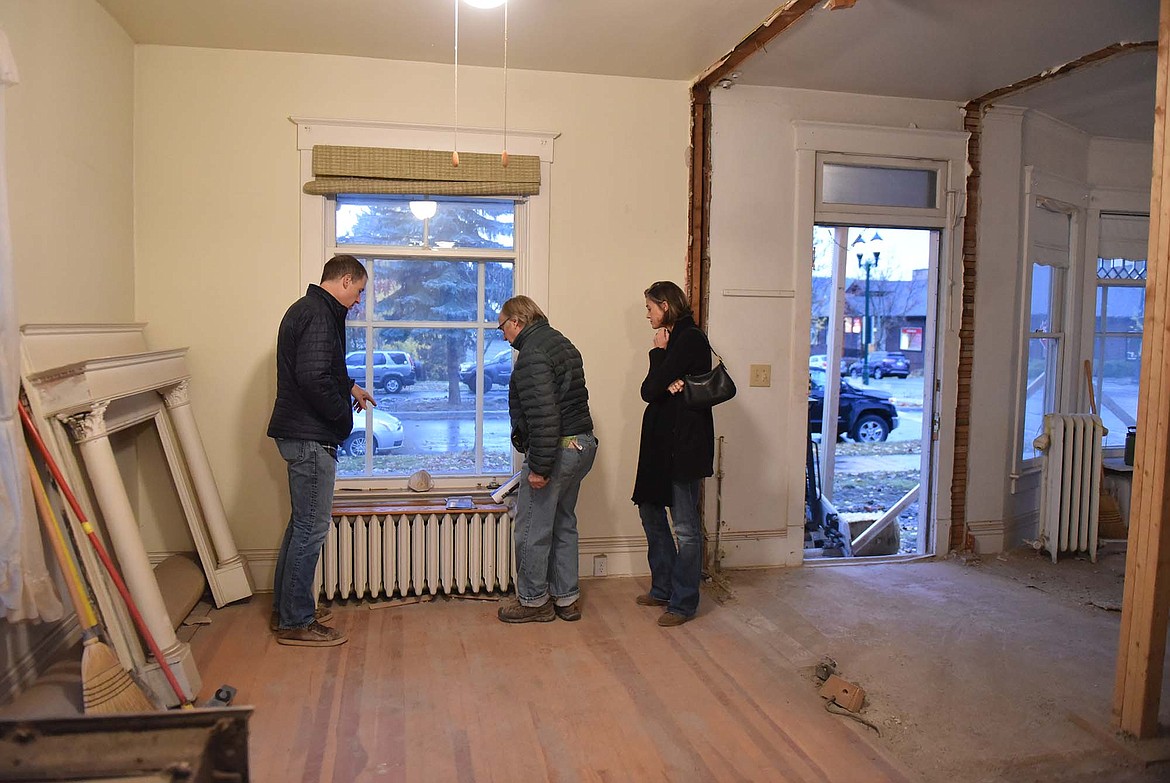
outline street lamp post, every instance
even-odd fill
[[[871,296],[870,285],[872,268],[878,265],[883,246],[883,241],[879,233],[875,232],[867,243],[859,234],[853,245],[856,253],[859,266],[865,269],[865,292],[862,343],[862,380],[865,385],[869,384],[870,376],[868,357],[872,340],[872,324],[870,312],[870,300]]]

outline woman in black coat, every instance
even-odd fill
[[[647,318],[655,331],[649,357],[649,370],[641,386],[641,395],[647,406],[643,419],[637,473],[632,501],[637,504],[647,539],[652,589],[635,600],[642,605],[667,607],[657,624],[664,626],[680,625],[695,616],[699,600],[702,540],[699,512],[699,494],[703,478],[713,475],[714,435],[711,408],[692,410],[683,404],[683,377],[711,370],[711,349],[705,334],[696,325],[684,292],[673,282],[659,281],[645,290]],[[675,534],[666,520],[668,507]]]

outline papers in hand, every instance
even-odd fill
[[[498,503],[502,502],[503,498],[512,492],[518,487],[520,480],[521,472],[518,472],[506,482],[494,491],[491,495],[493,502]]]

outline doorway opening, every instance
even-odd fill
[[[936,434],[935,329],[940,233],[939,229],[819,224],[814,226],[809,336],[810,342],[804,560],[923,554],[932,552],[930,517],[932,447]]]

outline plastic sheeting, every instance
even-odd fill
[[[20,381],[20,350],[14,288],[14,268],[8,205],[5,106],[5,94],[8,87],[18,82],[18,74],[7,37],[0,29],[0,607],[9,622],[25,620],[55,621],[63,618],[63,608],[45,563],[42,541],[26,467],[25,444],[18,412]]]

